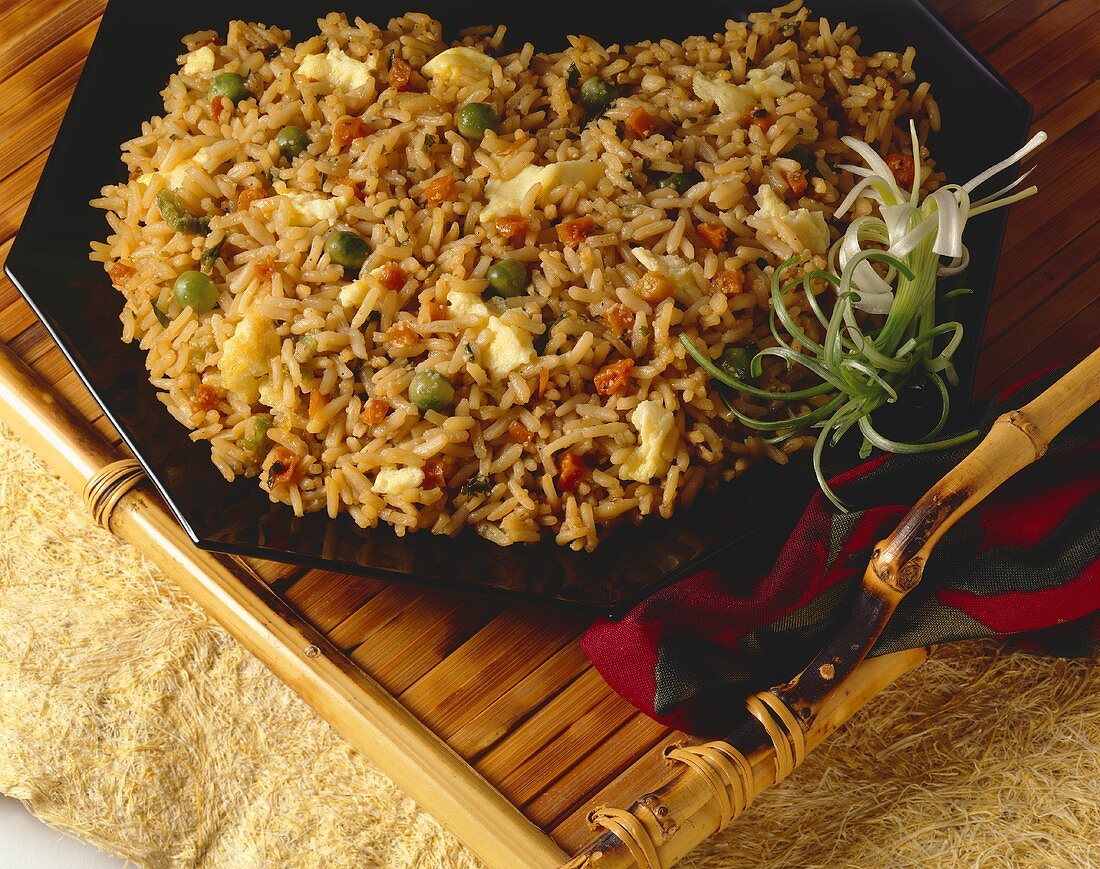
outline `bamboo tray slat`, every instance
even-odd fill
[[[373,755],[411,794],[495,865],[552,865],[594,839],[587,814],[599,804],[624,807],[678,775],[663,758],[662,750],[686,738],[641,715],[611,692],[592,669],[578,647],[586,623],[572,616],[248,559],[255,595],[271,604],[276,636],[260,636],[256,623],[231,607],[223,615],[240,637],[358,745],[371,752],[365,733],[380,720],[404,722]],[[1058,364],[1082,357],[1095,341],[1098,224],[1092,202],[1097,181],[1066,168],[1093,166],[1098,149],[1096,64],[1080,34],[1096,26],[1095,6],[1083,0],[940,1],[935,4],[1036,106],[1036,118],[1052,136],[1034,176],[1043,193],[1013,212],[978,371],[977,390],[988,395],[1024,373],[1029,363]],[[95,32],[101,0],[70,0],[48,6],[23,0],[0,11],[0,260],[6,257]],[[0,277],[0,339],[106,440],[100,456],[121,456],[119,437],[7,279]],[[923,658],[919,652],[869,667],[859,703]],[[187,551],[182,534],[156,525],[162,543]],[[318,636],[319,661],[291,644],[306,636]],[[462,810],[456,785],[434,780],[455,774],[472,805]],[[412,759],[396,757],[384,746],[410,740]],[[187,553],[213,569],[225,561],[203,553]],[[489,843],[490,817],[500,822],[500,843]],[[827,718],[818,740],[840,721]],[[283,642],[279,650],[256,644]],[[348,734],[350,720],[363,732]],[[704,810],[696,823],[710,823]]]

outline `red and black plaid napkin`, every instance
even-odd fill
[[[692,576],[648,598],[619,622],[599,622],[590,628],[582,643],[586,654],[610,685],[643,712],[686,732],[714,736],[724,734],[742,710],[746,693],[790,678],[805,665],[847,613],[875,543],[889,533],[916,500],[974,447],[975,442],[946,452],[877,457],[831,482],[844,500],[863,509],[839,514],[820,493],[814,496],[784,545],[765,554],[770,570],[754,572],[737,563],[721,564]],[[1035,651],[1065,656],[1086,656],[1100,652],[1100,409],[1097,405],[1058,436],[1047,455],[1003,485],[946,534],[933,551],[920,585],[905,598],[871,655],[967,638],[1003,637]],[[1009,390],[989,406],[982,422],[983,433],[1001,413],[1026,403],[1056,379],[1047,375]]]

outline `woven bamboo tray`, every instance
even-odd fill
[[[597,806],[628,807],[640,797],[674,783],[678,787],[680,842],[699,841],[718,827],[722,812],[703,773],[664,758],[666,747],[692,741],[649,720],[612,693],[586,661],[578,645],[585,623],[572,617],[318,571],[213,555],[195,549],[125,459],[118,437],[9,281],[0,278],[0,414],[78,491],[97,478],[89,505],[116,532],[161,564],[189,593],[424,808],[447,825],[491,866],[555,866],[597,838],[588,817]],[[942,0],[934,5],[1035,105],[1036,125],[1053,136],[1034,177],[1044,193],[1013,213],[978,374],[978,390],[987,393],[1034,368],[1082,357],[1092,347],[1100,314],[1094,288],[1100,271],[1094,255],[1100,235],[1089,207],[1096,188],[1064,168],[1096,156],[1098,86],[1080,27],[1096,26],[1096,8],[1084,0]],[[6,256],[96,29],[100,0],[63,0],[57,3],[19,2],[0,5],[0,261]],[[820,711],[806,741],[810,749],[891,681],[925,659],[925,649],[865,662]],[[770,750],[749,754],[757,788],[774,776]],[[1040,52],[1056,61],[1036,64]]]

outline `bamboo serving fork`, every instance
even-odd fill
[[[876,548],[848,623],[794,680],[747,698],[745,721],[724,741],[669,747],[664,754],[678,769],[660,789],[639,798],[627,809],[595,809],[589,820],[604,833],[571,859],[469,764],[285,602],[243,560],[198,550],[164,506],[136,461],[120,454],[10,350],[0,343],[0,417],[70,485],[82,493],[94,520],[140,549],[358,749],[378,764],[409,796],[444,823],[491,866],[584,869],[667,868],[747,809],[755,796],[791,773],[808,753],[892,681],[925,661],[930,649],[920,648],[864,660],[900,600],[917,585],[929,553],[943,534],[982,499],[1025,466],[1041,458],[1053,438],[1100,398],[1100,349],[1094,352],[1028,405],[1001,417],[983,441],[916,504],[895,531]]]

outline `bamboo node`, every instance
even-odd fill
[[[1021,410],[1014,410],[1006,415],[1007,421],[1010,425],[1022,432],[1030,441],[1035,451],[1036,460],[1042,458],[1048,450],[1049,442],[1037,425]]]
[[[96,523],[109,531],[111,515],[121,499],[144,479],[145,473],[141,465],[134,459],[123,459],[106,465],[85,484],[83,491],[83,501],[86,508]]]
[[[906,562],[898,572],[896,579],[896,584],[899,590],[903,592],[908,592],[918,584],[922,578],[924,565],[924,559],[918,556],[913,558]]]

